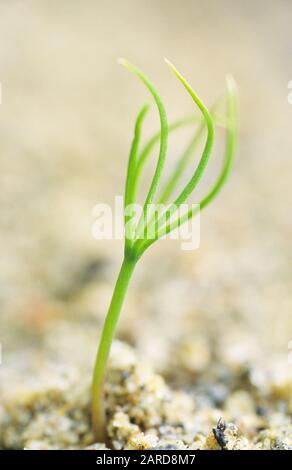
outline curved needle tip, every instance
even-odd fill
[[[117,61],[118,64],[121,65],[125,66],[128,65],[128,61],[124,58],[120,57],[122,58],[118,58]]]
[[[174,70],[175,70],[175,67],[171,61],[165,57],[164,60],[169,67]]]
[[[237,92],[237,86],[236,82],[234,78],[231,74],[227,74],[225,78],[226,78],[226,81],[228,89],[232,92],[235,93]]]
[[[173,63],[166,58],[164,58],[165,61],[168,66],[174,75],[182,82],[186,81],[184,79]]]

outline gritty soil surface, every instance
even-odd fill
[[[197,387],[184,391],[177,391],[169,387],[161,376],[154,373],[149,365],[137,359],[133,349],[120,342],[115,342],[109,368],[106,390],[107,432],[111,449],[204,449],[208,450],[271,449],[292,449],[292,429],[289,417],[292,410],[292,383],[286,376],[277,377],[278,370],[266,372],[262,371],[238,369],[237,373],[222,380],[221,385],[211,382],[204,390]],[[2,449],[104,449],[105,445],[93,441],[90,423],[90,376],[87,372],[63,367],[53,371],[47,371],[44,381],[36,380],[22,388],[18,386],[15,392],[5,399],[0,409],[0,420],[1,430],[0,445]]]

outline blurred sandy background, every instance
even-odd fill
[[[135,115],[141,104],[150,98],[139,82],[115,62],[121,55],[140,66],[155,83],[165,101],[170,121],[192,111],[192,103],[161,60],[166,56],[176,64],[208,104],[224,91],[224,75],[230,71],[236,79],[240,92],[240,131],[238,152],[232,177],[216,202],[202,214],[201,248],[194,252],[182,252],[176,243],[160,243],[145,255],[132,284],[121,321],[120,336],[134,343],[143,354],[155,357],[160,354],[161,366],[181,354],[182,346],[197,344],[197,357],[204,357],[204,338],[216,339],[216,346],[251,361],[264,360],[268,363],[280,355],[283,367],[287,368],[288,341],[292,339],[291,203],[292,187],[291,130],[292,106],[287,103],[288,81],[292,79],[291,50],[292,3],[288,0],[229,1],[165,0],[80,1],[2,0],[0,7],[0,80],[2,84],[2,104],[0,108],[0,205],[0,335],[4,365],[9,354],[18,349],[25,351],[33,345],[42,350],[42,332],[61,321],[70,324],[82,317],[97,341],[99,326],[104,316],[122,254],[122,242],[97,242],[91,237],[92,207],[99,202],[112,203],[114,196],[123,192],[126,163]],[[81,334],[79,326],[60,335],[60,343]],[[214,166],[199,190],[204,191],[211,182],[219,151],[213,157]],[[170,145],[170,157],[180,151],[183,134]],[[147,122],[146,135],[158,125],[154,110]]]

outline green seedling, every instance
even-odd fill
[[[96,441],[102,442],[106,440],[105,406],[104,399],[104,385],[108,358],[123,303],[134,268],[144,252],[156,241],[177,228],[195,216],[199,210],[203,209],[216,197],[226,180],[230,172],[234,158],[237,133],[237,94],[235,82],[229,75],[226,79],[226,93],[223,98],[226,104],[224,118],[218,112],[222,99],[209,111],[188,82],[167,59],[166,62],[176,77],[181,83],[188,93],[201,113],[200,121],[196,134],[178,161],[173,171],[158,195],[158,186],[161,178],[167,152],[168,134],[183,126],[193,123],[194,117],[182,119],[168,126],[167,117],[163,103],[157,91],[150,81],[137,67],[123,59],[119,62],[138,77],[144,84],[154,99],[160,118],[160,131],[156,134],[140,149],[142,125],[148,110],[148,106],[143,106],[136,119],[134,134],[129,157],[124,198],[124,204],[125,208],[136,202],[140,179],[145,164],[155,146],[159,143],[159,154],[153,177],[144,204],[142,213],[139,220],[134,223],[128,215],[124,216],[125,228],[125,240],[124,257],[116,283],[103,328],[93,374],[92,397],[92,412],[93,428]],[[212,188],[200,201],[198,205],[194,205],[182,215],[178,215],[178,210],[188,199],[200,181],[207,166],[213,146],[215,129],[216,125],[226,128],[225,152],[222,167],[218,177]],[[180,180],[194,153],[206,133],[206,140],[197,166],[192,176],[178,195],[165,211],[154,217],[148,217],[147,210],[154,203],[167,203],[177,188]],[[145,235],[152,226],[155,235],[150,238]]]

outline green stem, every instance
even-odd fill
[[[105,377],[107,362],[109,355],[111,346],[115,333],[118,320],[130,279],[136,263],[136,259],[131,259],[125,257],[118,276],[108,312],[105,320],[96,359],[93,376],[92,393],[92,414],[94,435],[97,442],[105,442],[106,436],[104,399],[103,394],[103,386]]]

